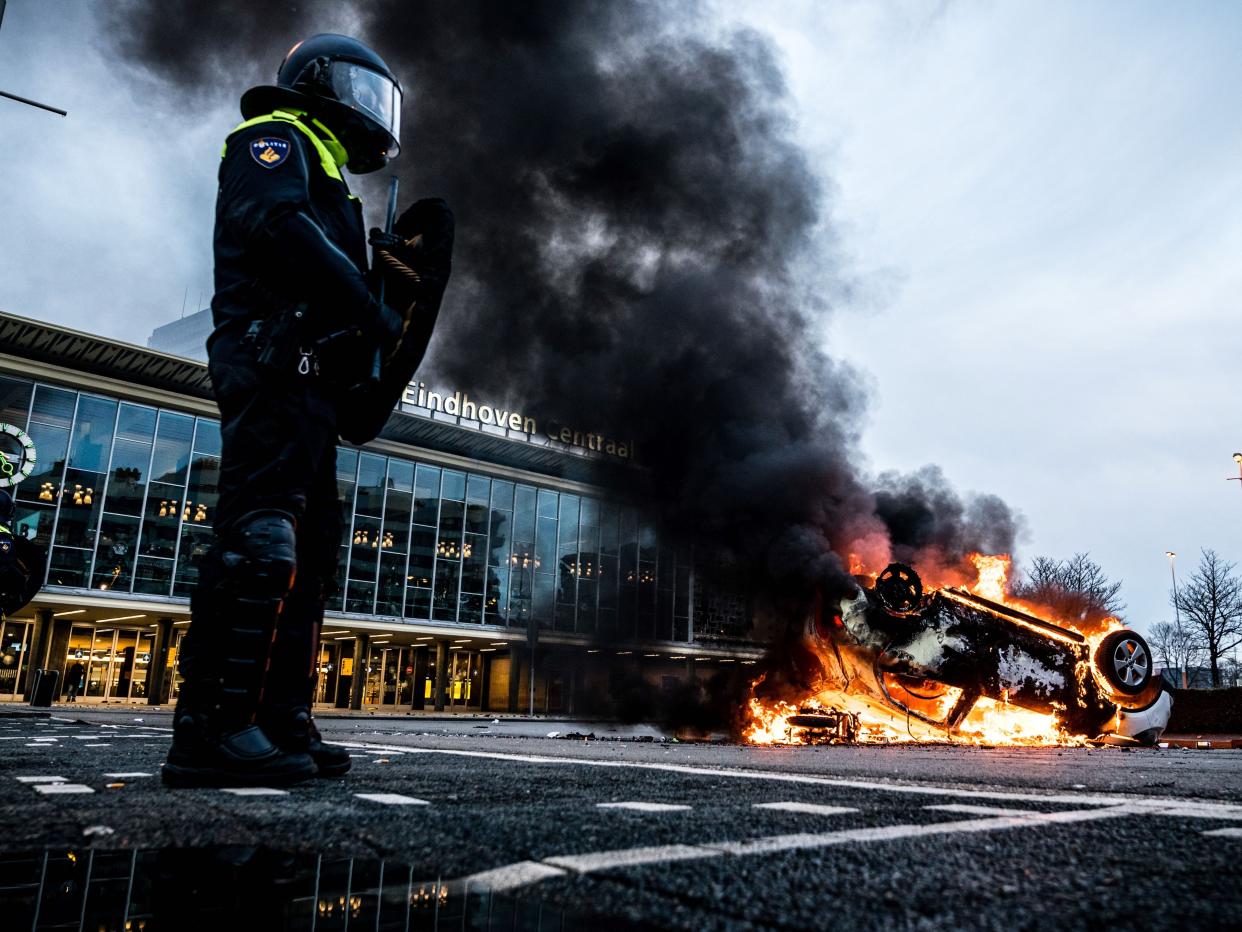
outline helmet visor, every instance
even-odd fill
[[[402,92],[398,85],[385,75],[357,64],[346,62],[335,62],[331,71],[332,85],[339,101],[365,117],[387,133],[390,139],[387,155],[394,158],[399,152]]]

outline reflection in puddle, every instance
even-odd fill
[[[338,930],[504,930],[540,932],[590,926],[596,929],[633,928],[623,923],[568,915],[546,904],[427,879],[408,864],[313,854],[289,854],[262,848],[238,846],[201,849],[171,848],[115,851],[51,849],[38,853],[0,854],[0,928],[94,932],[153,932],[157,930],[211,929],[232,932],[245,929],[327,931]]]

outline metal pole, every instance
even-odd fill
[[[1166,555],[1169,559],[1173,586],[1175,617],[1176,626],[1179,637],[1181,632],[1180,615],[1180,609],[1178,603],[1178,593],[1175,566],[1176,553],[1172,551],[1166,551]],[[1184,665],[1181,671],[1182,686],[1183,690],[1188,688],[1188,673]]]
[[[8,98],[15,101],[58,114],[62,116],[67,116],[67,111],[4,91],[0,90],[0,97]]]

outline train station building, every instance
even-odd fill
[[[690,551],[666,543],[642,505],[618,493],[642,458],[625,439],[546,421],[514,399],[477,398],[467,387],[412,383],[378,439],[362,448],[339,447],[337,479],[347,534],[319,648],[318,706],[384,711],[522,712],[583,715],[606,709],[619,689],[676,690],[755,663],[761,653],[745,603],[707,586]],[[0,422],[17,427],[35,443],[35,468],[13,490],[18,509],[15,532],[37,540],[49,553],[46,586],[30,605],[0,626],[0,700],[19,701],[28,696],[38,669],[58,671],[57,701],[167,704],[177,697],[176,656],[186,628],[198,559],[210,544],[219,475],[220,434],[206,367],[203,361],[0,313]],[[203,326],[198,318],[172,332]]]

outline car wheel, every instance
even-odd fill
[[[904,614],[914,611],[920,605],[923,595],[923,589],[920,577],[914,569],[902,563],[891,563],[880,575],[875,582],[874,590],[884,608],[893,614]]]
[[[1160,681],[1154,677],[1152,653],[1145,639],[1135,631],[1123,629],[1111,633],[1101,641],[1095,655],[1096,668],[1111,690],[1113,701],[1124,707],[1144,706],[1151,703],[1160,690]]]

